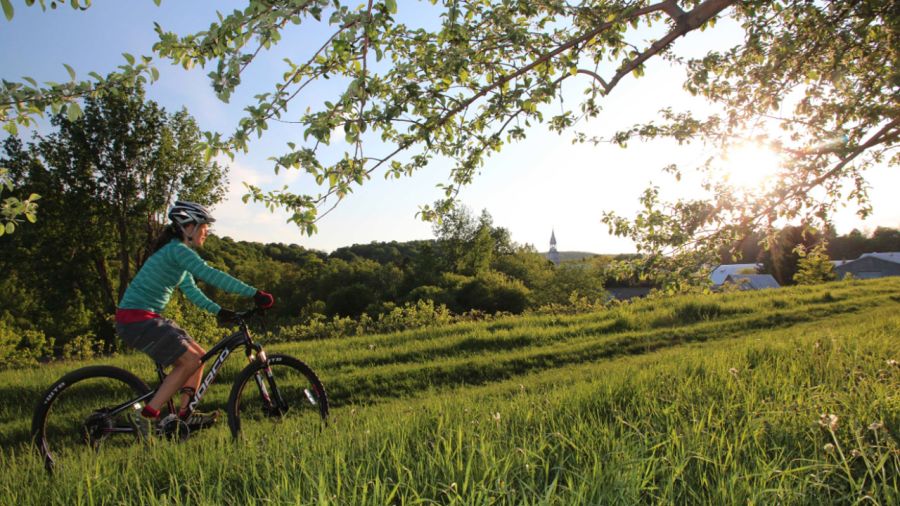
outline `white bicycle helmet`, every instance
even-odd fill
[[[181,227],[191,224],[195,224],[200,225],[206,223],[212,223],[216,221],[204,206],[196,203],[184,201],[176,201],[167,216],[176,224]]]

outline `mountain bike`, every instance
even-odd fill
[[[96,449],[130,445],[141,439],[141,434],[132,425],[130,419],[133,413],[140,412],[145,402],[152,398],[165,376],[162,366],[157,362],[156,369],[159,383],[152,389],[137,376],[123,369],[107,365],[89,366],[67,373],[46,390],[35,407],[32,423],[32,439],[44,460],[46,470],[51,473],[56,465],[54,453],[64,449],[87,446]],[[201,359],[202,364],[216,357],[196,392],[192,396],[187,409],[193,411],[215,379],[226,359],[242,346],[249,363],[237,376],[231,389],[226,408],[228,424],[233,437],[240,437],[242,420],[283,422],[286,418],[298,430],[314,431],[328,421],[328,400],[325,390],[316,374],[303,362],[291,356],[280,354],[267,355],[262,346],[253,340],[248,328],[248,319],[263,314],[261,308],[237,313],[232,322],[238,326],[237,331],[219,341]],[[184,440],[190,435],[190,428],[176,416],[160,418],[170,421],[161,428],[164,434]],[[168,414],[175,414],[174,400],[169,400],[167,404]]]

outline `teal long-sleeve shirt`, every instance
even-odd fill
[[[176,239],[167,244],[149,257],[129,285],[119,304],[119,309],[138,309],[161,313],[168,303],[175,288],[179,288],[189,300],[199,307],[214,314],[218,313],[221,307],[207,297],[196,285],[194,276],[222,290],[244,296],[253,296],[257,289],[231,276],[208,265],[195,251]]]

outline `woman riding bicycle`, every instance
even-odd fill
[[[219,412],[204,413],[188,410],[188,403],[200,385],[203,369],[200,360],[205,352],[185,331],[173,322],[160,316],[176,287],[195,305],[215,315],[220,322],[226,322],[235,316],[233,312],[222,308],[203,294],[194,282],[195,277],[225,291],[253,298],[258,307],[267,308],[275,303],[272,296],[208,265],[193,249],[202,247],[209,231],[209,224],[216,221],[205,207],[192,202],[176,201],[168,214],[171,221],[155,244],[155,251],[146,261],[128,286],[116,310],[116,331],[126,344],[142,351],[164,367],[174,366],[153,397],[133,420],[136,429],[145,435],[155,432],[160,422],[160,410],[177,392],[181,393],[179,416],[192,429],[205,427],[215,422]]]

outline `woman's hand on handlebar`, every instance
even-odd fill
[[[227,326],[233,324],[237,321],[238,314],[231,310],[221,308],[216,316],[217,322],[219,326]]]
[[[270,294],[259,289],[253,297],[257,307],[263,309],[267,309],[271,308],[274,304],[274,297]]]

